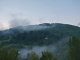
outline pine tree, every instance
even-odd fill
[[[70,38],[69,43],[69,60],[80,60],[80,40],[76,37],[74,36]]]

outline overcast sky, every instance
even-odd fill
[[[33,24],[48,23],[62,23],[67,24],[78,25],[78,22],[80,25],[79,21],[80,23],[80,0],[0,0],[0,26],[1,30],[4,26],[4,28],[9,28],[11,24],[12,25],[13,24],[14,26],[13,22],[20,25],[21,23],[21,25],[23,24],[28,25]]]

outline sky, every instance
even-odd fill
[[[28,25],[32,25],[44,23],[59,23],[68,24],[75,25],[79,26],[80,24],[80,0],[0,0],[0,29],[6,29],[14,26],[15,25],[19,26],[20,25],[24,25],[22,26]]]

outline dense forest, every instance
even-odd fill
[[[49,45],[57,42],[62,39],[66,37],[70,37],[75,35],[76,36],[80,37],[80,28],[79,27],[66,24],[54,23],[52,24],[46,23],[42,24],[36,25],[21,27],[21,26],[8,29],[9,30],[0,31],[0,47],[8,45],[10,47],[22,48],[24,45],[28,46],[33,45],[33,46],[37,45],[41,46],[45,45]]]
[[[20,59],[18,60],[24,59],[18,55],[20,54],[19,53],[20,49],[32,49],[36,46],[40,46],[44,49],[46,49],[42,47],[45,46],[48,48],[45,50],[41,50],[42,55],[40,58],[36,53],[36,51],[32,51],[28,54],[26,54],[30,57],[28,59],[26,55],[26,59],[29,60],[27,59],[31,60],[48,60],[46,59],[51,60],[51,59],[54,60],[76,60],[74,59],[80,60],[78,57],[80,56],[80,55],[78,55],[79,51],[80,53],[79,46],[80,41],[79,43],[80,31],[80,27],[66,24],[55,23],[49,24],[51,23],[42,23],[44,24],[35,25],[25,26],[21,26],[12,28],[2,31],[0,31],[0,58],[1,58],[0,60],[16,60]],[[40,47],[39,49],[41,49]],[[24,51],[23,53],[25,53]],[[78,37],[75,37],[76,36]]]
[[[12,49],[8,50],[7,47],[7,46],[0,48],[0,60],[57,60],[59,59],[55,57],[52,53],[48,51],[42,52],[42,56],[40,57],[34,52],[28,53],[28,55],[26,57],[28,58],[24,59],[20,58],[19,55],[18,50],[16,49]],[[80,39],[74,36],[72,36],[69,40],[69,44],[68,42],[69,47],[68,52],[68,57],[67,55],[68,60],[80,60]]]

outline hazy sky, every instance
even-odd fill
[[[0,0],[0,26],[1,30],[3,27],[6,28],[10,27],[10,26],[13,22],[20,25],[21,23],[21,25],[24,24],[28,25],[31,24],[48,23],[63,23],[75,25],[79,25],[78,24],[80,21],[80,0]]]

